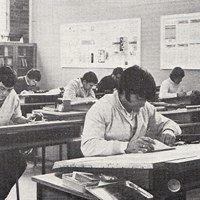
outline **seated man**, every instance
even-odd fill
[[[111,75],[107,76],[106,76],[103,78],[101,80],[98,84],[97,87],[97,92],[100,93],[113,92],[113,89],[117,88],[119,81],[121,77],[121,75],[123,71],[124,70],[120,67],[118,67],[114,69]]]
[[[70,81],[66,87],[64,88],[64,92],[63,99],[79,100],[85,98],[83,99],[90,98],[95,98],[95,94],[92,88],[98,81],[97,77],[95,73],[90,71],[90,72],[85,73],[82,78],[78,78]]]
[[[38,85],[37,85],[38,83],[41,79],[41,74],[39,70],[35,69],[30,69],[32,70],[29,70],[25,76],[18,77],[17,83],[16,83],[14,88],[17,93],[18,94],[19,94],[23,91],[25,90],[26,91],[35,91],[39,89]]]
[[[20,107],[20,101],[18,96],[13,88],[14,88],[14,84],[16,83],[17,79],[16,73],[10,68],[8,67],[1,67],[0,70],[0,126],[3,126],[11,124],[21,124],[30,122],[32,116],[28,119],[22,116],[21,110]],[[8,151],[1,152],[0,155],[0,199],[5,199],[13,186],[16,182],[17,178],[21,176],[24,171],[26,167],[26,162],[24,156],[17,150],[6,150]],[[2,141],[0,142],[4,143],[7,141]]]
[[[153,100],[155,97],[156,87],[155,82],[152,76],[141,68],[137,66],[133,66],[124,71],[121,77],[118,90],[112,94],[108,94],[103,97],[94,104],[87,113],[85,121],[81,144],[81,149],[84,156],[103,156],[126,153],[129,153],[141,151],[150,151],[154,149],[154,139],[157,139],[166,144],[173,144],[175,140],[176,135],[181,134],[181,129],[176,123],[157,112],[154,106],[150,104],[147,100]]]
[[[182,97],[186,96],[186,93],[181,83],[182,80],[185,75],[184,71],[183,69],[179,67],[175,67],[171,72],[170,74],[170,78],[167,79],[163,81],[161,85],[159,94],[159,98],[163,99],[165,98]]]

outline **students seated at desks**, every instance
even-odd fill
[[[21,124],[30,122],[32,118],[32,116],[31,115],[29,119],[22,116],[21,110],[20,107],[20,102],[19,98],[14,89],[14,86],[17,80],[17,78],[16,74],[11,68],[7,67],[1,67],[0,70],[0,126],[3,126],[11,124]],[[5,199],[13,186],[16,182],[17,178],[19,178],[25,170],[26,166],[26,162],[24,156],[17,150],[6,150],[8,151],[0,152],[0,199]]]
[[[97,84],[98,80],[96,75],[95,73],[90,71],[90,72],[85,73],[82,78],[78,78],[70,81],[66,87],[64,88],[64,92],[63,99],[77,100],[86,99],[95,98],[95,94],[92,88],[93,88],[94,85]]]
[[[38,83],[41,79],[41,74],[39,70],[35,69],[30,69],[32,70],[29,70],[25,76],[18,77],[17,81],[14,88],[17,93],[18,94],[19,94],[23,91],[34,91],[39,90]]]
[[[170,77],[162,82],[160,89],[159,96],[159,98],[163,99],[166,98],[183,97],[187,95],[187,94],[184,89],[183,85],[181,83],[182,80],[185,75],[184,70],[180,67],[176,67],[171,71],[170,76]]]
[[[121,75],[123,71],[124,70],[120,67],[118,67],[114,69],[111,75],[106,76],[103,78],[101,80],[98,84],[97,87],[97,93],[100,93],[113,92],[113,89],[117,88],[119,81],[121,77]]]
[[[144,151],[150,151],[154,149],[154,142],[153,138],[157,139],[166,144],[173,144],[177,135],[181,134],[181,129],[176,123],[157,112],[154,106],[150,104],[147,100],[151,100],[155,98],[156,87],[154,79],[148,72],[137,66],[133,66],[126,69],[123,73],[119,83],[119,88],[112,94],[108,94],[103,97],[94,104],[87,113],[84,126],[81,144],[81,149],[84,156],[103,156]]]

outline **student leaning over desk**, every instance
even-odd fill
[[[82,78],[78,78],[70,81],[64,89],[65,90],[63,95],[63,99],[78,100],[93,98],[95,98],[95,94],[92,88],[93,88],[94,85],[97,84],[98,80],[96,75],[95,73],[90,71],[90,72],[85,73]]]
[[[20,107],[20,103],[19,98],[14,89],[14,86],[17,80],[16,73],[10,68],[5,66],[0,68],[0,126],[3,126],[13,124],[20,124],[27,123],[31,121],[32,116],[28,119],[22,116]],[[0,153],[0,199],[5,199],[7,196],[12,187],[15,183],[17,178],[21,176],[24,171],[26,167],[26,162],[22,154],[17,150],[9,150],[1,152]],[[0,141],[1,142],[6,142],[4,141]]]
[[[157,112],[154,106],[150,104],[147,100],[154,99],[156,90],[155,82],[152,76],[148,72],[137,66],[133,66],[124,71],[120,80],[118,90],[111,94],[107,94],[95,103],[87,113],[84,126],[81,144],[81,149],[85,157],[86,156],[97,156],[102,155],[102,156],[143,151],[149,151],[153,150],[154,138],[157,139],[166,144],[173,144],[175,140],[176,135],[181,134],[181,129],[176,123]]]
[[[18,77],[17,81],[14,87],[15,90],[17,94],[19,94],[24,91],[34,91],[32,92],[39,90],[38,82],[41,80],[41,74],[39,70],[37,69],[30,69],[25,76],[22,76]]]
[[[99,93],[103,93],[107,92],[108,94],[108,92],[112,93],[117,87],[119,83],[120,77],[121,79],[121,75],[123,71],[124,70],[120,67],[118,67],[114,69],[111,75],[106,76],[102,78],[100,82],[98,83],[96,92]]]
[[[159,98],[163,99],[166,98],[183,97],[187,95],[183,86],[181,82],[182,82],[182,80],[185,75],[184,70],[180,67],[176,67],[171,71],[170,76],[170,77],[162,82],[161,85],[159,94]]]

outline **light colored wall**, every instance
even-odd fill
[[[70,79],[81,76],[84,72],[88,71],[88,69],[74,68],[60,68],[60,49],[59,30],[60,24],[106,20],[112,20],[130,18],[139,17],[142,19],[141,42],[141,65],[149,70],[155,78],[157,85],[160,85],[161,81],[167,78],[170,71],[168,70],[160,70],[160,16],[165,15],[200,12],[200,0],[117,0],[32,0],[32,35],[31,33],[32,42],[38,43],[38,67],[41,69],[43,77],[41,83],[42,88],[47,89],[58,87],[65,86]],[[186,70],[186,76],[183,81],[187,89],[200,89],[200,70]],[[93,71],[98,75],[99,79],[103,76],[111,73],[112,69],[89,69]]]

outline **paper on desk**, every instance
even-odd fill
[[[22,91],[21,91],[20,95],[30,95],[34,94],[34,92],[30,90],[24,90]]]
[[[171,147],[155,139],[154,140],[155,144],[153,145],[154,147],[154,151],[158,151],[167,150],[175,149],[175,147]]]
[[[47,92],[46,93],[46,94],[51,95],[59,95],[61,92],[60,88],[54,88],[56,89],[52,89]]]
[[[189,96],[192,94],[192,90],[190,91],[189,91],[186,93],[188,97]]]

